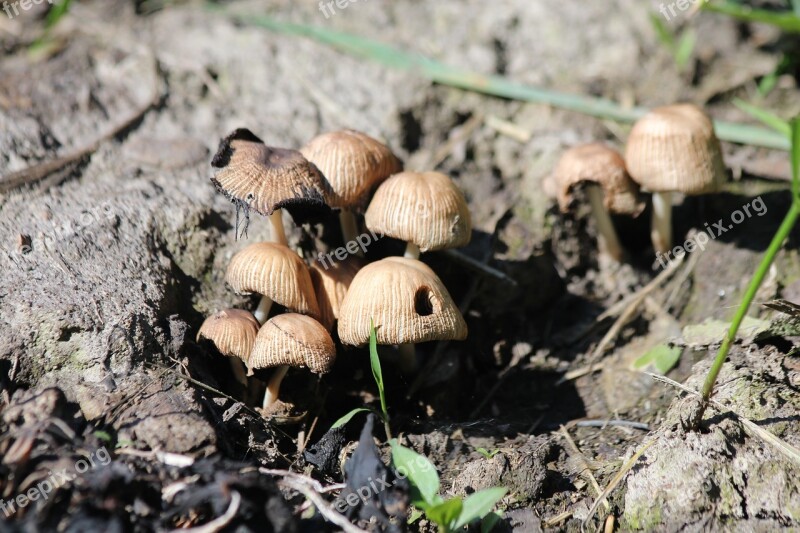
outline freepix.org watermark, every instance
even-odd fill
[[[701,3],[707,3],[709,0],[674,0],[674,1],[662,3],[660,4],[659,11],[664,18],[668,21],[670,21],[678,15],[678,13],[683,13],[691,9],[699,8]]]
[[[5,0],[2,4],[2,8],[10,20],[20,15],[20,10],[25,11],[29,11],[35,5],[39,5],[45,2],[51,5],[54,3],[54,0],[19,0],[11,1]]]
[[[67,468],[54,472],[50,471],[48,477],[29,489],[25,492],[8,501],[0,499],[0,507],[7,519],[19,509],[27,507],[32,501],[47,500],[52,492],[72,481],[79,475],[97,467],[106,465],[111,462],[111,457],[106,447],[101,447],[87,457],[77,460],[71,471]]]
[[[339,10],[343,10],[351,5],[360,2],[366,2],[369,0],[321,0],[319,3],[319,10],[322,12],[326,19],[333,15],[337,15],[337,7]]]
[[[343,261],[350,255],[357,254],[360,248],[362,253],[366,253],[367,247],[382,237],[382,234],[370,231],[357,236],[355,239],[348,242],[343,246],[336,249],[326,254],[318,253],[317,261],[327,270],[333,265],[334,260]]]
[[[760,217],[767,213],[767,207],[760,196],[731,213],[730,220],[727,224],[723,218],[712,224],[705,223],[705,228],[689,238],[681,245],[675,246],[670,252],[657,254],[656,258],[661,268],[665,268],[671,261],[682,258],[686,253],[690,253],[697,249],[704,251],[708,242],[733,229],[735,225],[740,224],[755,215]]]

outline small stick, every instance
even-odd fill
[[[567,442],[569,450],[578,457],[590,482],[598,496],[603,493],[592,472],[588,462],[585,457],[569,434],[566,428],[562,424],[559,430],[560,434],[564,437]],[[610,510],[610,506],[607,501],[604,501],[604,506],[608,512]]]

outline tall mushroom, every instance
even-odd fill
[[[358,272],[351,283],[340,310],[338,329],[339,336],[343,344],[361,346],[369,343],[371,319],[374,323],[378,343],[398,345],[401,350],[401,364],[407,369],[415,367],[414,343],[436,340],[463,340],[467,335],[467,325],[444,285],[435,273],[425,264],[415,259],[399,257],[389,257],[367,265]]]
[[[334,193],[331,198],[331,206],[341,208],[340,219],[345,244],[357,238],[357,228],[353,211],[361,210],[369,200],[369,196],[375,187],[391,175],[403,169],[401,162],[386,145],[367,135],[357,131],[347,129],[321,134],[312,140],[299,150],[308,160],[316,165],[328,181]]]
[[[251,372],[257,369],[276,367],[268,383],[263,402],[263,409],[267,409],[277,401],[281,383],[290,367],[307,367],[312,373],[321,374],[329,372],[335,360],[336,354],[335,346],[328,332],[321,324],[311,317],[294,313],[287,313],[272,317],[259,331],[248,364]]]
[[[366,225],[371,231],[405,241],[407,244],[405,257],[418,259],[420,252],[464,246],[469,243],[471,236],[471,217],[464,195],[449,177],[439,172],[402,172],[392,176],[381,184],[376,191],[367,209],[365,216]]]
[[[600,251],[618,262],[622,260],[624,253],[609,213],[622,214],[637,216],[645,206],[639,201],[637,184],[628,175],[623,158],[617,151],[599,143],[593,143],[575,147],[564,152],[554,170],[551,183],[555,185],[559,205],[562,212],[568,211],[573,201],[573,192],[576,187],[584,186],[597,227]]]
[[[309,269],[320,311],[320,322],[331,332],[340,314],[341,304],[345,297],[352,281],[356,274],[367,262],[358,256],[348,256],[345,260],[332,263],[330,266],[324,266],[317,262],[312,263]]]
[[[667,253],[672,245],[672,192],[678,192],[688,195],[696,195],[717,191],[727,177],[719,141],[715,135],[712,121],[700,108],[691,104],[677,104],[654,109],[636,122],[629,136],[625,153],[625,158],[630,176],[645,189],[653,193],[653,211],[651,236],[656,253]]]
[[[204,339],[212,343],[221,354],[229,358],[232,370],[236,379],[246,388],[247,384],[245,365],[249,358],[259,328],[259,324],[250,312],[234,309],[226,309],[207,318],[203,323],[197,334],[197,341]]]
[[[267,146],[248,129],[240,128],[221,140],[218,150],[211,163],[217,170],[211,181],[219,191],[235,204],[237,209],[237,232],[239,208],[244,209],[246,221],[245,233],[250,209],[270,218],[273,231],[273,241],[286,244],[287,240],[281,216],[281,209],[286,208],[293,217],[306,215],[308,211],[323,211],[329,208],[327,202],[331,193],[329,185],[316,167],[308,161],[298,151]]]

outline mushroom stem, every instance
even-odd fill
[[[282,217],[282,209],[277,209],[269,216],[272,227],[272,240],[287,246],[288,242],[285,232]]]
[[[278,399],[281,384],[289,368],[289,365],[283,365],[276,368],[273,373],[268,382],[264,397],[262,408],[267,409],[275,403]]]
[[[417,361],[415,347],[414,343],[406,343],[398,345],[399,357],[398,361],[400,369],[403,373],[408,374],[416,370],[417,366]]]
[[[655,251],[660,254],[664,254],[670,251],[672,244],[672,192],[654,192],[652,195],[652,202],[653,210],[651,222],[651,238]]]
[[[270,298],[266,296],[262,296],[262,297],[257,308],[254,312],[253,315],[260,325],[263,325],[267,321],[271,307],[273,302]]]
[[[341,229],[345,247],[348,243],[356,241],[358,234],[358,229],[355,217],[353,213],[346,209],[341,209],[339,216]],[[360,248],[355,253],[362,258],[364,255]]]
[[[241,384],[242,384],[246,390],[248,386],[248,378],[247,378],[245,366],[243,361],[237,357],[229,357],[232,372],[236,380]]]
[[[624,255],[624,251],[619,240],[609,213],[604,204],[604,194],[602,188],[597,185],[591,185],[587,187],[587,193],[593,215],[597,225],[598,237],[598,243],[601,253],[605,253],[617,262],[621,262]]]
[[[419,246],[412,242],[408,242],[404,255],[404,257],[414,259],[419,259],[420,253]]]

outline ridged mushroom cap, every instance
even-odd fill
[[[246,129],[240,128],[221,140],[218,150],[211,163],[214,168],[218,169],[211,180],[217,189],[230,200],[240,206],[245,206],[265,216],[272,214],[276,209],[286,208],[293,215],[304,215],[308,211],[324,211],[328,209],[327,201],[331,195],[330,186],[317,168],[298,151],[267,146],[262,140]]]
[[[226,309],[206,318],[197,334],[197,341],[205,339],[211,342],[222,355],[229,357],[239,357],[244,363],[248,361],[259,327],[258,322],[250,312],[236,309]]]
[[[365,214],[366,225],[371,231],[416,244],[422,252],[463,246],[467,244],[471,237],[471,217],[464,195],[447,175],[436,172],[403,172],[392,176],[381,184],[376,191]]]
[[[370,194],[375,187],[391,175],[403,169],[401,162],[386,145],[363,133],[349,129],[320,134],[300,149],[301,153],[321,171],[335,193],[331,200],[333,206],[348,209],[360,209],[368,202]]]
[[[467,334],[467,326],[459,310],[438,276],[425,264],[417,260],[399,257],[389,257],[363,267],[355,276],[346,295],[340,311],[338,330],[341,341],[345,344],[359,346],[369,343],[370,319],[374,320],[378,344],[395,344],[414,343],[437,340],[463,340]]]
[[[268,242],[260,242],[249,245],[234,255],[227,269],[225,278],[228,284],[239,294],[257,293],[267,297],[291,311],[319,317],[319,309],[308,269],[300,257],[283,244]]]
[[[336,349],[329,333],[319,322],[309,316],[293,313],[287,313],[275,316],[265,323],[258,332],[248,365],[250,370],[286,365],[299,368],[306,367],[313,373],[324,374],[330,370],[336,358]]]
[[[353,255],[342,261],[333,261],[327,268],[318,262],[313,262],[309,269],[320,311],[320,321],[330,332],[333,328],[335,321],[339,318],[341,305],[348,291],[350,285],[357,272],[367,263],[363,258]]]
[[[654,109],[636,122],[629,136],[625,154],[626,164],[631,177],[644,188],[652,192],[681,192],[687,194],[701,194],[717,190],[727,177],[719,141],[715,135],[712,121],[700,108],[691,104],[677,104]]]
[[[596,184],[602,188],[604,195],[604,203],[608,212],[636,216],[644,209],[644,203],[639,200],[639,187],[631,178],[627,172],[624,159],[617,151],[600,143],[591,143],[572,148],[563,153],[553,172],[551,184],[555,184],[558,201],[562,212],[568,211],[573,199],[572,190],[579,184],[588,182]]]

